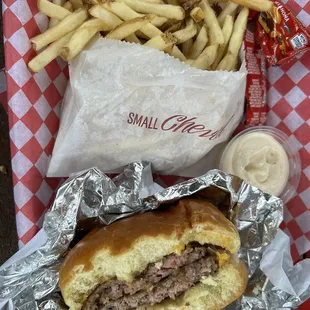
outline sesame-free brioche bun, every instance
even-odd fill
[[[216,274],[208,277],[205,284],[200,282],[175,300],[167,300],[157,305],[137,308],[142,310],[163,309],[213,310],[222,308],[236,299],[241,295],[245,288],[247,280],[247,272],[244,264],[234,258],[234,254],[239,250],[240,244],[239,236],[235,226],[214,206],[203,200],[187,198],[168,206],[163,206],[155,211],[145,213],[121,220],[103,228],[94,230],[90,233],[71,250],[67,256],[60,271],[60,288],[65,301],[71,310],[80,310],[88,297],[98,285],[113,279],[117,279],[129,283],[151,263],[161,262],[164,256],[174,253],[180,254],[187,244],[198,241],[201,245],[210,244],[221,247],[231,254],[230,258],[219,270]]]

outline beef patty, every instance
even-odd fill
[[[88,298],[81,310],[125,310],[134,309],[143,305],[153,305],[161,302],[167,298],[175,299],[177,296],[186,291],[200,281],[201,277],[213,274],[218,270],[218,260],[215,251],[224,251],[211,245],[201,245],[197,243],[192,243],[185,248],[180,255],[175,254],[171,254],[163,258],[162,262],[157,264],[149,264],[145,270],[135,278],[133,282],[128,285],[125,282],[117,280],[111,280],[98,286]]]

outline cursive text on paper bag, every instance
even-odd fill
[[[234,113],[229,119],[224,126],[217,130],[208,129],[205,125],[201,124],[200,125],[197,117],[189,117],[185,115],[173,115],[162,121],[157,117],[152,117],[144,115],[140,115],[131,111],[128,116],[127,123],[131,125],[151,130],[155,130],[168,131],[176,133],[195,134],[201,137],[207,138],[210,140],[214,140],[220,137],[224,131],[227,126],[234,116]]]

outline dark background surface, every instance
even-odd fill
[[[13,197],[11,163],[11,159],[9,146],[10,138],[9,140],[8,121],[8,116],[0,101],[0,166],[4,167],[6,171],[4,172],[0,172],[0,265],[5,261],[13,254],[17,251],[17,237],[15,219],[15,213]],[[2,17],[1,15],[0,26],[0,68],[1,70],[4,66],[3,35],[2,34]],[[1,7],[2,1],[0,1],[0,9]]]

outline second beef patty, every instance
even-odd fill
[[[129,285],[122,281],[116,280],[111,280],[98,286],[88,298],[81,310],[127,310],[134,309],[143,305],[153,305],[159,303],[168,298],[175,299],[176,297],[189,289],[200,281],[201,277],[213,274],[218,271],[218,260],[215,251],[223,251],[211,245],[202,245],[195,243],[188,246],[182,251],[181,255],[171,254],[163,258],[162,263],[156,264],[149,264],[145,270]]]

